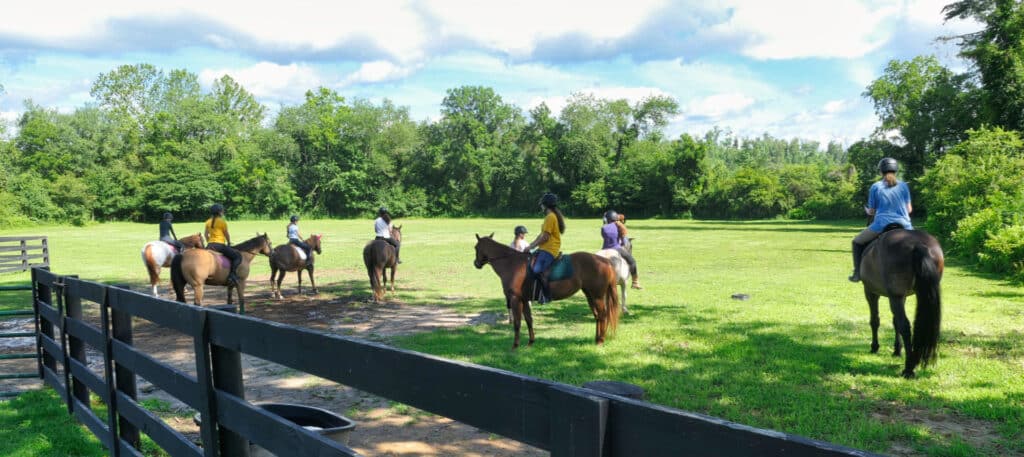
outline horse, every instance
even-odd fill
[[[162,267],[170,267],[173,258],[180,253],[171,244],[159,240],[146,243],[141,250],[141,257],[149,275],[150,283],[152,290],[152,296],[159,297],[158,291],[159,275]],[[178,240],[187,248],[204,248],[204,243],[200,233],[196,233]]]
[[[185,303],[184,288],[187,283],[194,289],[194,304],[201,307],[204,293],[204,285],[227,286],[227,304],[231,305],[231,295],[232,289],[237,288],[237,292],[240,312],[244,312],[244,293],[246,282],[250,269],[250,263],[256,255],[260,254],[269,256],[271,252],[271,243],[266,233],[232,246],[241,254],[242,260],[236,271],[237,279],[236,285],[229,285],[227,279],[230,269],[230,261],[218,252],[207,249],[191,249],[176,257],[173,261],[171,267],[171,278],[178,302]]]
[[[378,303],[383,299],[387,285],[387,269],[390,269],[390,277],[391,293],[395,291],[394,275],[397,268],[397,252],[394,246],[384,240],[376,239],[367,243],[363,251],[363,257],[369,278],[373,295],[374,302]],[[391,237],[400,244],[402,226],[393,226],[390,231]]]
[[[583,290],[596,322],[595,344],[602,345],[607,335],[616,329],[620,315],[618,299],[615,290],[616,274],[611,265],[606,259],[586,252],[569,253],[574,275],[568,279],[551,281],[549,287],[553,301],[572,297],[578,291]],[[475,267],[481,269],[489,263],[501,280],[506,299],[514,317],[514,333],[513,350],[519,346],[521,321],[525,318],[529,334],[528,346],[533,344],[535,340],[531,310],[527,303],[534,293],[534,282],[528,272],[530,257],[529,253],[518,251],[494,240],[493,234],[482,237],[477,235]]]
[[[318,293],[313,275],[315,254],[321,254],[321,235],[314,234],[304,241],[312,248],[308,260],[304,258],[305,252],[297,246],[290,243],[275,247],[268,258],[271,270],[270,282],[272,295],[278,299],[282,299],[281,283],[287,272],[297,271],[298,279],[298,293],[301,293],[301,285],[302,271],[307,270],[314,295]],[[274,279],[280,269],[280,275]]]
[[[627,290],[627,282],[630,278],[629,264],[616,249],[602,249],[595,253],[595,254],[608,260],[616,274],[617,283],[620,293],[620,301],[622,309],[622,313],[628,315],[629,313],[626,302]],[[622,246],[630,253],[632,253],[632,242],[633,238],[628,238]]]
[[[888,296],[893,318],[893,324],[896,332],[893,357],[901,356],[901,344],[907,348],[902,376],[909,379],[915,376],[914,371],[918,364],[925,368],[936,359],[941,317],[941,302],[940,283],[944,268],[944,256],[940,244],[932,235],[920,230],[905,230],[901,228],[884,232],[865,248],[860,265],[861,279],[870,311],[870,324],[872,332],[871,354],[879,350],[878,331],[880,322],[878,302],[880,296]],[[917,294],[917,304],[912,331],[905,309],[906,296]]]

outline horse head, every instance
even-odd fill
[[[401,243],[402,239],[402,232],[401,234],[402,226],[400,225],[398,226],[392,226],[391,230],[390,231],[391,236],[396,242]]]
[[[201,233],[196,233],[180,239],[180,242],[187,247],[194,248],[204,248],[205,246]]]
[[[475,233],[477,239],[477,243],[475,247],[476,255],[474,262],[474,266],[478,269],[482,269],[489,261],[489,256],[485,248],[482,244],[495,243],[493,239],[494,232],[493,234],[482,237]]]
[[[259,248],[258,253],[263,255],[270,256],[272,252],[272,245],[267,234],[265,233],[260,236],[257,232],[257,237],[260,238],[260,244]]]
[[[322,235],[318,234],[313,234],[307,242],[311,247],[318,255],[321,254],[321,241]]]

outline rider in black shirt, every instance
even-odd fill
[[[172,225],[173,215],[169,212],[164,212],[162,221],[159,223],[160,240],[175,246],[179,254],[184,250],[184,245],[179,241],[178,241]]]

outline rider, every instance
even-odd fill
[[[224,217],[225,208],[220,204],[213,204],[210,208],[211,217],[205,221],[205,225],[204,236],[207,241],[207,248],[220,253],[230,260],[230,271],[227,280],[229,284],[236,285],[238,280],[237,275],[237,269],[241,262],[241,254],[236,250],[230,247],[231,241],[226,221]]]
[[[184,250],[184,245],[182,242],[178,241],[172,225],[173,215],[169,212],[165,212],[159,225],[159,239],[164,242],[173,245],[179,254]]]
[[[535,240],[527,248],[528,252],[538,247],[532,269],[533,273],[540,279],[542,294],[539,301],[542,305],[550,301],[550,292],[547,277],[548,269],[560,253],[561,237],[565,230],[565,224],[563,216],[558,207],[558,197],[552,193],[545,193],[540,200],[539,204],[545,213],[545,218],[542,224],[541,231]]]
[[[303,250],[307,257],[307,263],[310,258],[311,251],[311,247],[308,243],[304,242],[301,236],[298,224],[299,219],[299,215],[292,215],[290,218],[290,222],[287,228],[287,237],[290,244],[297,246]]]
[[[514,240],[509,246],[518,251],[523,252],[527,251],[529,244],[525,239],[525,237],[528,232],[526,227],[522,225],[519,225],[514,228]]]
[[[602,249],[615,249],[623,258],[628,263],[632,280],[631,287],[635,289],[642,289],[639,283],[638,277],[637,266],[635,259],[629,251],[625,248],[624,243],[627,239],[628,230],[620,220],[619,214],[613,210],[608,210],[603,216],[603,224],[600,231],[603,239],[603,244]]]
[[[852,240],[854,272],[848,279],[853,282],[860,282],[860,262],[865,247],[882,233],[886,226],[893,224],[898,224],[908,231],[913,229],[910,219],[910,214],[912,210],[910,190],[906,183],[897,179],[895,174],[898,170],[898,162],[893,158],[885,157],[878,164],[878,169],[884,178],[872,185],[869,191],[868,203],[865,207],[865,212],[874,218],[872,223]]]
[[[390,244],[395,248],[396,254],[396,263],[402,263],[400,259],[400,242],[391,237],[392,219],[390,214],[387,208],[382,206],[378,211],[378,217],[374,220],[375,240],[383,240]]]

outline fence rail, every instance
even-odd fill
[[[185,305],[114,287],[57,275],[42,269],[33,269],[34,301],[38,319],[39,376],[59,393],[71,412],[95,434],[114,456],[139,454],[139,432],[145,433],[172,456],[246,456],[249,441],[280,455],[309,456],[355,456],[355,451],[271,414],[245,401],[240,354],[247,354],[400,402],[550,451],[552,456],[648,456],[707,455],[866,456],[866,452],[778,432],[754,428],[710,417],[500,370],[389,347],[382,344],[252,318],[217,309]],[[132,317],[144,319],[192,338],[196,365],[195,377],[164,364],[132,345]],[[140,376],[200,412],[202,446],[197,446],[137,403],[134,377]],[[101,329],[82,321],[82,299],[100,304]],[[103,375],[89,372],[85,352],[86,345],[103,354]],[[107,403],[108,416],[98,418],[89,407],[90,391]]]
[[[0,273],[26,272],[35,267],[48,267],[49,261],[48,241],[46,236],[32,236],[30,237],[0,237]],[[28,379],[38,377],[38,373],[22,371],[22,366],[32,366],[21,363],[5,363],[9,361],[37,358],[37,353],[0,353],[0,380]],[[25,309],[16,309],[0,310],[0,320],[7,321],[17,317],[27,318],[35,314],[30,306]],[[0,286],[0,293],[15,293],[10,295],[32,291],[32,284],[27,281],[23,284],[7,285]],[[36,332],[18,331],[1,331],[0,339],[34,337]],[[15,396],[22,392],[17,383],[10,387],[6,383],[0,390],[0,398]],[[26,300],[25,305],[31,305]]]

